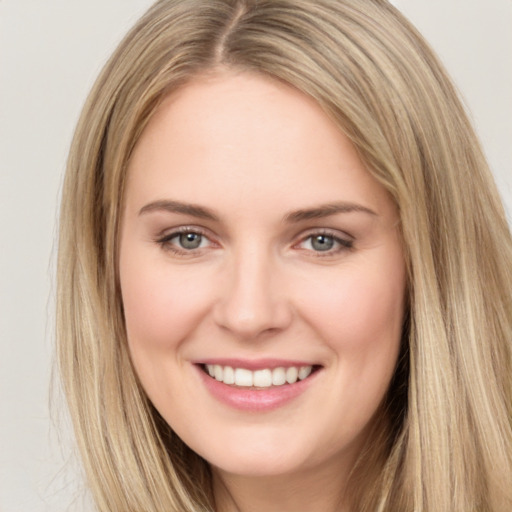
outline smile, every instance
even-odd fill
[[[205,371],[214,379],[225,384],[241,387],[269,388],[275,386],[282,386],[286,384],[295,384],[297,381],[306,379],[313,372],[313,366],[296,366],[258,369],[255,372],[248,369],[229,366],[224,366],[216,364],[206,364],[204,367]]]
[[[260,412],[271,411],[299,398],[312,386],[322,372],[323,366],[315,364],[308,365],[303,362],[298,362],[271,360],[252,361],[231,359],[231,360],[201,362],[194,365],[201,380],[211,396],[231,408],[249,412]]]

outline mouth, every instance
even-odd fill
[[[318,365],[302,365],[270,367],[253,370],[243,367],[229,365],[215,364],[201,364],[200,366],[203,372],[210,377],[220,383],[236,388],[251,390],[268,390],[283,387],[291,386],[299,382],[308,379],[322,367]]]

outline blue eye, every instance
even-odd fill
[[[321,234],[310,237],[311,243],[312,248],[316,251],[328,251],[332,249],[335,245],[335,241],[334,237],[326,235]]]
[[[184,230],[168,234],[157,240],[157,243],[162,246],[163,249],[168,250],[177,254],[181,254],[185,255],[188,253],[194,253],[194,251],[208,247],[211,242],[205,235],[197,231],[189,230]]]
[[[197,249],[197,248],[201,247],[203,237],[201,234],[195,233],[189,232],[191,233],[182,233],[175,236],[181,248],[189,250]]]
[[[300,244],[300,248],[319,253],[333,254],[353,247],[353,240],[344,239],[327,233],[315,233],[303,239]]]

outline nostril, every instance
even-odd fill
[[[286,305],[254,300],[245,300],[241,299],[237,302],[234,298],[227,303],[219,304],[214,312],[214,319],[218,326],[225,330],[229,331],[241,339],[252,340],[258,339],[279,333],[290,324],[292,316],[290,311],[287,311]]]

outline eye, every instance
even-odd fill
[[[330,250],[334,247],[335,243],[334,237],[326,235],[321,234],[310,237],[310,243],[312,248],[316,251],[326,251]]]
[[[350,249],[354,246],[352,240],[342,238],[329,233],[313,233],[302,240],[297,247],[318,253],[334,254],[344,250]]]
[[[190,233],[182,233],[174,236],[171,240],[175,239],[181,248],[189,250],[198,249],[203,243],[203,236],[198,233],[188,232]]]
[[[207,236],[196,229],[186,228],[182,228],[179,230],[168,234],[156,240],[158,244],[162,246],[163,249],[168,250],[177,254],[181,254],[186,255],[192,253],[201,249],[209,247],[213,243]]]

